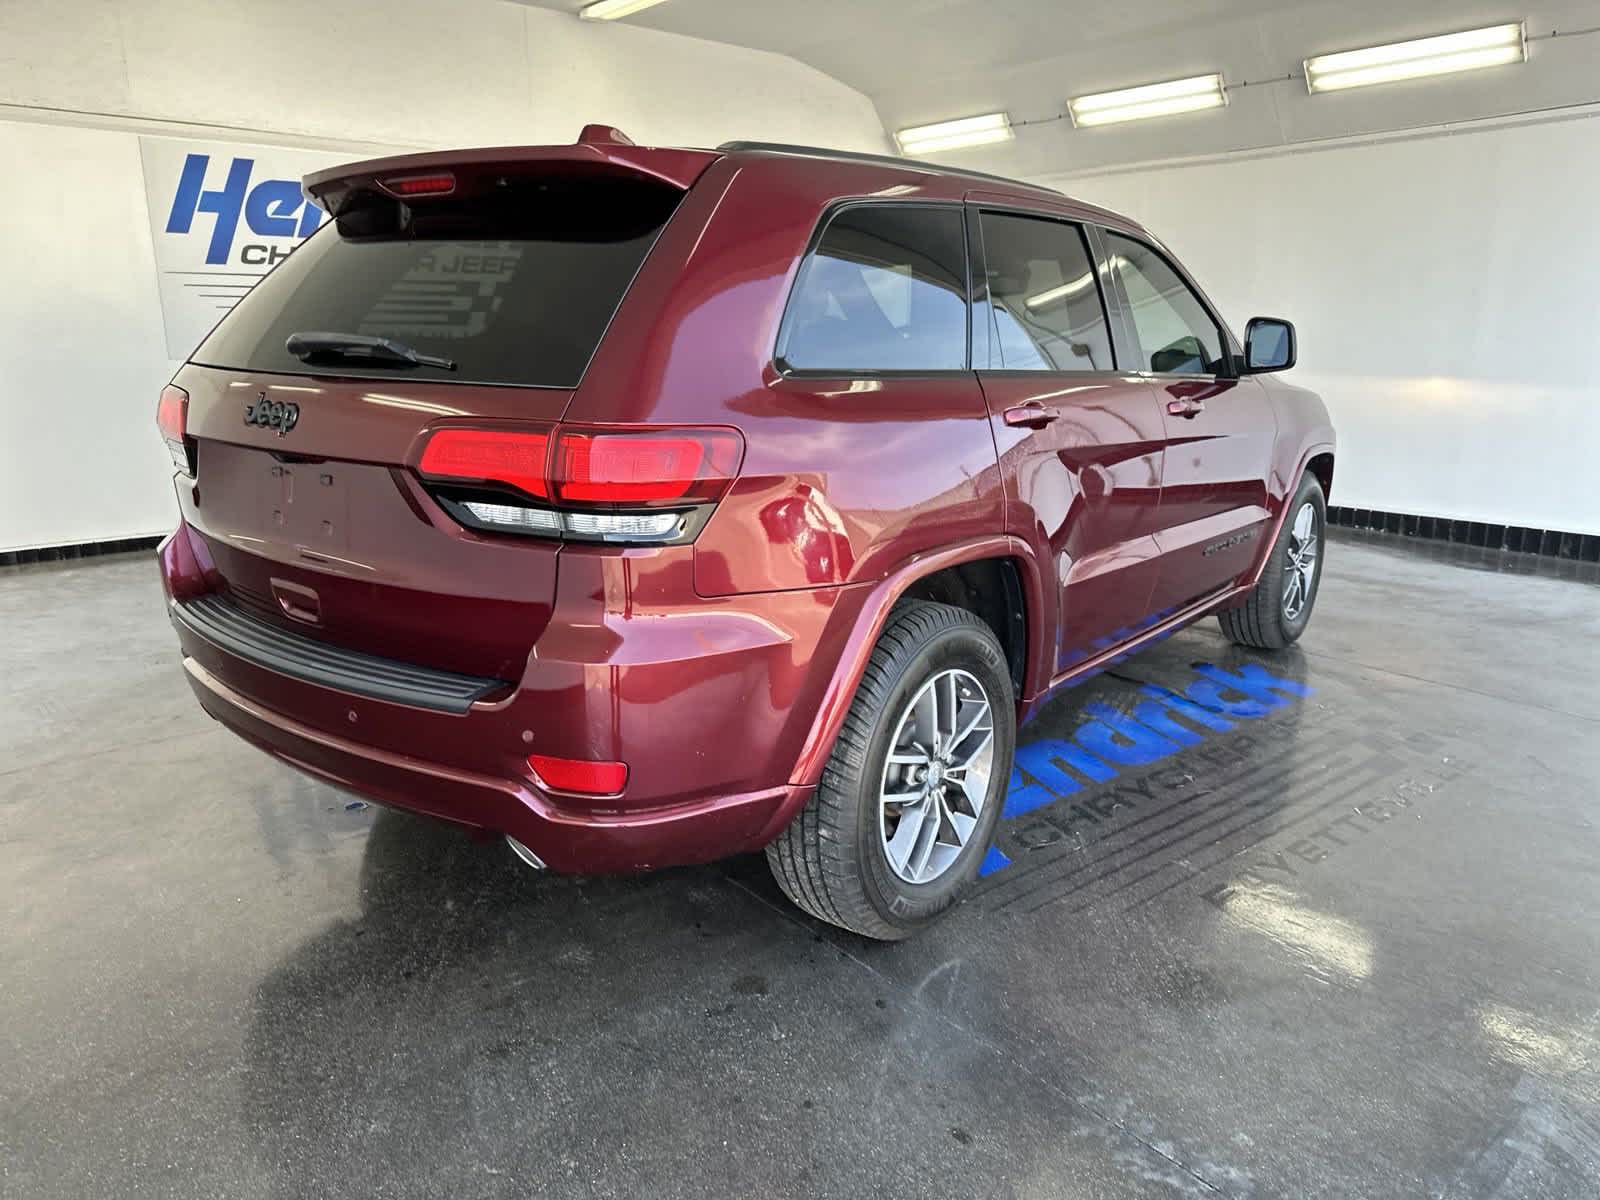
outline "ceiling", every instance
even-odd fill
[[[765,0],[669,0],[627,19],[627,23],[790,55],[870,96],[889,129],[1003,109],[1016,121],[1046,121],[1019,129],[1014,143],[949,152],[942,159],[1005,174],[1041,178],[1114,168],[1128,163],[1226,153],[1600,102],[1600,33],[1533,41],[1528,64],[1312,97],[1296,78],[1305,56],[1525,18],[1529,36],[1600,27],[1597,0],[1525,0],[1526,10],[1487,0]],[[1230,88],[1228,109],[1078,131],[1058,116],[1071,96],[1221,70]],[[523,0],[541,7],[576,13],[585,0]]]

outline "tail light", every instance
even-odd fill
[[[157,425],[167,445],[175,467],[186,474],[194,475],[193,445],[186,432],[188,395],[184,390],[173,385],[168,385],[162,389],[158,403]]]
[[[744,449],[741,434],[729,428],[593,429],[559,426],[552,430],[499,430],[447,428],[434,431],[423,446],[417,469],[441,503],[462,523],[483,529],[594,541],[662,544],[692,540],[737,476]]]
[[[435,432],[426,444],[419,465],[421,473],[432,478],[471,480],[503,484],[532,496],[543,498],[548,496],[547,471],[550,434],[546,432],[498,431],[448,428]]]
[[[741,438],[731,430],[679,430],[617,433],[563,433],[558,441],[553,482],[556,499],[572,503],[635,504],[653,505],[720,500],[737,469],[742,450]]]

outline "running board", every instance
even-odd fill
[[[1043,702],[1054,692],[1086,676],[1096,674],[1115,661],[1169,635],[1178,629],[1197,620],[1251,589],[1247,586],[1230,585],[1184,607],[1129,641],[1112,646],[1059,674],[1035,697],[1027,703],[1030,708]]]

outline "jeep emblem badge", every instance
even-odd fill
[[[254,403],[246,406],[244,420],[247,426],[259,426],[272,429],[281,437],[294,428],[298,420],[300,406],[293,402],[269,401],[263,390]]]

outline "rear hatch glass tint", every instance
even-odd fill
[[[683,192],[659,181],[639,178],[508,176],[456,195],[401,200],[372,190],[361,194],[266,276],[215,329],[191,357],[196,364],[258,372],[575,388],[622,299]],[[420,354],[452,361],[455,369],[349,357],[318,357],[314,366],[290,353],[284,344],[292,333],[331,332],[390,339]]]

